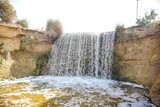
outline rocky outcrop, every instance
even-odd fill
[[[5,77],[10,76],[10,70],[11,66],[14,62],[14,60],[10,60],[10,59],[5,60],[1,54],[0,56],[0,80],[1,78],[1,77]]]
[[[124,29],[122,30],[124,31],[116,33],[116,39],[114,49],[114,53],[113,70],[113,74],[114,78],[115,78],[122,81],[128,81],[140,84],[142,84],[147,87],[150,91],[150,95],[153,102],[160,106],[160,97],[160,79],[156,76],[160,75],[160,29],[158,28],[151,28],[134,27],[130,28]]]
[[[20,27],[15,25],[7,24],[0,24],[0,44],[3,44],[0,49],[0,53],[3,63],[0,64],[0,77],[3,76],[5,77],[6,76],[23,77],[33,75],[40,75],[42,71],[44,72],[45,68],[46,70],[49,55],[51,48],[50,38],[48,37],[46,32],[33,30]],[[7,53],[9,52],[10,53],[9,55],[10,59],[8,61],[7,57]],[[7,66],[4,65],[7,63],[11,64]]]
[[[11,24],[7,24],[7,25],[4,23],[5,24],[1,23],[0,24],[0,37],[6,37],[4,38],[8,37],[12,37],[11,38],[15,37],[21,32],[21,28],[15,25]]]
[[[136,28],[132,28],[124,29],[122,33],[116,35],[116,40],[114,46],[114,65],[113,63],[114,69],[114,73],[117,78],[118,79],[126,81],[130,81],[141,84],[151,87],[151,86],[153,83],[155,78],[160,72],[160,29],[153,28],[153,29],[138,27]],[[118,40],[117,38],[118,36]]]

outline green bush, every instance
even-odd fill
[[[122,24],[123,25],[119,24],[117,26],[116,24],[115,31],[115,41],[119,40],[119,39],[122,34],[124,30],[124,25]]]
[[[137,22],[136,23],[141,26],[148,27],[153,27],[153,23],[152,23],[158,15],[155,11],[156,10],[151,9],[150,13],[149,14],[146,12],[144,17],[140,18],[142,19],[137,19]]]
[[[28,28],[29,24],[28,25],[28,20],[26,19],[21,19],[23,20],[19,20],[15,23],[21,26],[22,27]]]
[[[122,24],[123,25],[119,24],[117,25],[116,25],[115,29],[116,33],[121,33],[124,29],[124,25]]]

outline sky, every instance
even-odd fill
[[[35,29],[44,30],[48,19],[53,19],[57,20],[58,19],[61,23],[63,27],[65,33],[72,32],[101,32],[112,31],[114,30],[116,25],[119,24],[124,24],[125,27],[135,25],[136,19],[136,6],[137,0],[10,0],[10,1],[17,13],[18,19],[22,19],[26,18],[29,22],[29,27],[33,29]],[[144,13],[151,10],[151,9],[155,9],[157,11],[155,12],[159,14],[158,18],[160,15],[160,0],[139,0],[139,13],[138,18],[143,17]]]

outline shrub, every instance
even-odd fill
[[[13,10],[13,6],[10,4],[9,0],[0,0],[0,17],[1,21],[8,22],[12,22],[16,17],[16,12],[17,11]]]
[[[58,36],[62,35],[63,31],[61,23],[57,20],[48,19],[50,20],[47,21],[46,30],[47,31],[53,31],[57,34],[55,35]]]
[[[63,33],[63,31],[61,23],[57,20],[55,20],[49,19],[47,22],[46,29],[47,33],[50,38],[51,43],[54,43],[58,37],[59,38]]]
[[[124,30],[124,25],[123,24],[121,25],[122,24],[117,24],[115,28],[115,41],[119,40],[121,35],[124,35],[122,34]]]
[[[122,24],[123,25],[117,24],[119,25],[116,25],[115,29],[116,33],[121,33],[124,29],[124,25]]]
[[[23,20],[19,20],[15,23],[21,26],[22,27],[28,28],[29,24],[28,26],[28,20],[26,19],[21,19]]]
[[[152,9],[151,10],[149,14],[146,12],[144,17],[140,18],[142,19],[137,19],[137,22],[136,23],[141,26],[148,27],[152,27],[153,26],[152,22],[154,21],[158,14],[154,12],[156,11]]]
[[[153,21],[153,26],[159,28],[160,28],[160,20],[155,20],[157,21]]]

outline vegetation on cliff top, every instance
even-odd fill
[[[55,40],[60,37],[63,33],[63,29],[61,23],[57,20],[50,19],[47,21],[46,30],[51,38],[51,42],[54,43]]]
[[[141,26],[147,27],[151,27],[154,26],[153,22],[156,18],[158,15],[155,11],[156,10],[151,9],[150,14],[149,12],[149,15],[147,11],[144,15],[145,16],[139,19],[138,18],[136,23]]]
[[[115,30],[115,41],[120,41],[135,40],[135,39],[149,35],[153,35],[157,32],[156,31],[155,29],[160,28],[160,20],[157,20],[156,16],[157,18],[158,14],[154,11],[156,10],[151,9],[151,11],[150,12],[146,12],[144,15],[144,17],[137,19],[136,26],[130,26],[132,27],[125,28],[123,24],[120,24],[116,25]]]
[[[0,17],[1,21],[8,22],[13,22],[13,21],[16,17],[16,11],[12,8],[14,7],[10,4],[9,0],[0,0]]]
[[[17,15],[16,17],[16,12],[13,7],[10,3],[9,0],[0,0],[0,20],[3,22],[9,23],[13,23],[13,21],[16,19]],[[28,20],[26,19],[20,19],[22,20],[18,20],[18,21],[14,23],[19,25],[22,27],[28,28]]]
[[[17,24],[21,26],[21,27],[28,28],[29,27],[28,20],[26,19],[23,19],[19,20],[15,23]]]
[[[57,20],[50,19],[47,21],[46,30],[47,31],[53,31],[58,35],[60,36],[61,34],[62,36],[63,30],[61,23]]]

